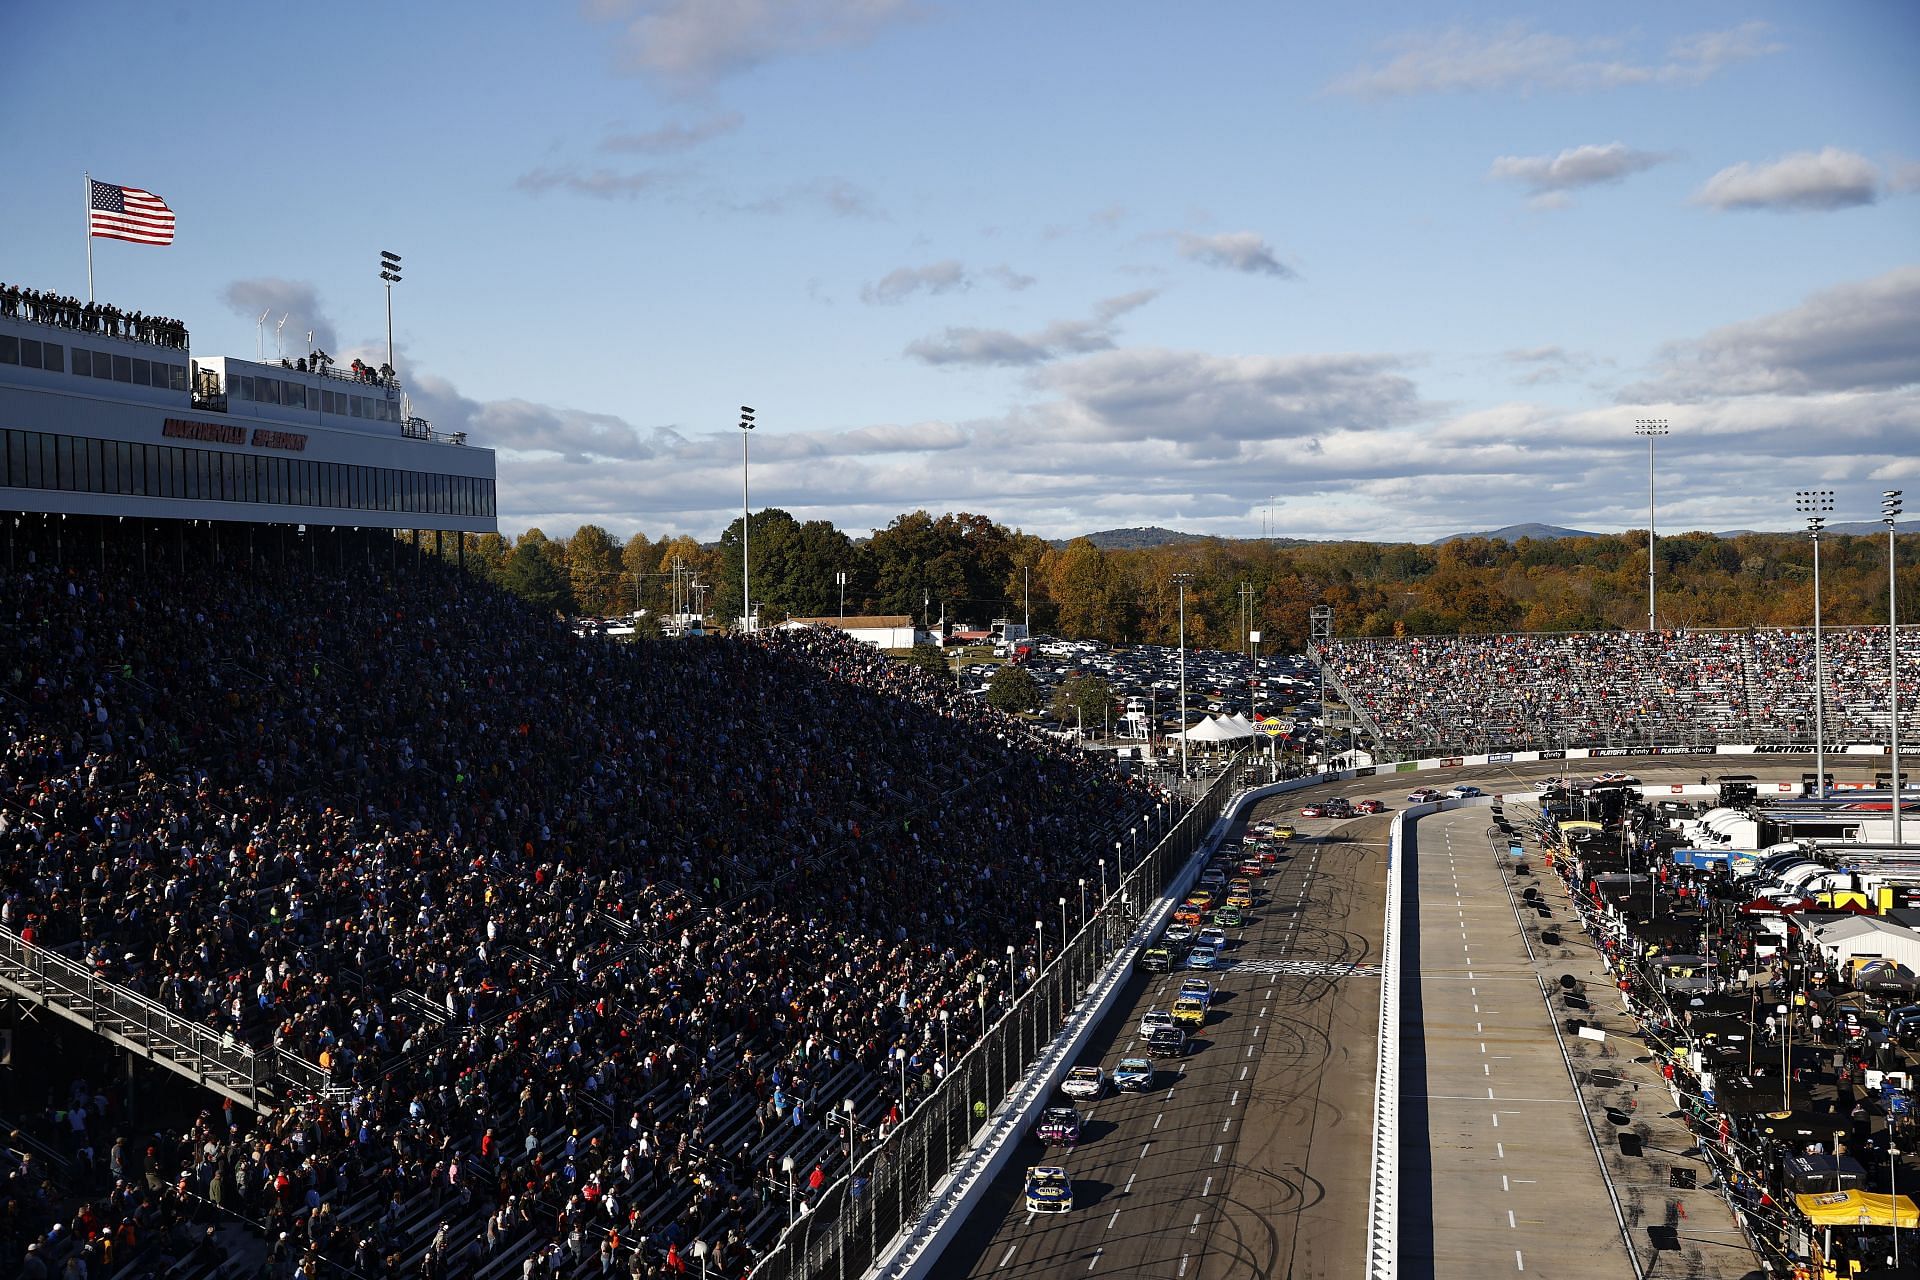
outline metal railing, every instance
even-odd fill
[[[874,1144],[861,1143],[849,1171],[825,1189],[813,1207],[785,1232],[752,1269],[754,1280],[848,1280],[861,1275],[895,1236],[918,1219],[934,1187],[989,1123],[990,1114],[1016,1089],[1116,952],[1129,940],[1140,918],[1197,849],[1232,796],[1246,762],[1237,758],[1120,881],[1009,1007],[894,1128]]]
[[[209,1026],[184,1017],[145,996],[97,977],[85,966],[27,941],[9,929],[0,928],[0,984],[103,1036],[236,1101],[264,1113],[298,1095],[324,1093],[330,1086],[326,1071],[317,1064],[277,1049],[259,1050]]]

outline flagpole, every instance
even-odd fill
[[[94,297],[92,239],[94,238],[91,231],[91,185],[90,172],[83,171],[83,179],[85,183],[86,237],[87,252],[88,300],[89,304],[93,303]]]

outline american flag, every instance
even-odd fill
[[[153,245],[169,245],[174,238],[175,215],[163,200],[147,191],[90,180],[90,235]]]

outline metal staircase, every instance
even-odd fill
[[[267,1114],[297,1098],[328,1092],[329,1082],[320,1066],[276,1049],[257,1050],[227,1034],[182,1017],[144,996],[96,977],[86,967],[26,941],[11,930],[0,928],[0,987],[100,1035],[111,1042],[256,1111]]]

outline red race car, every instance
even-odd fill
[[[1386,811],[1383,803],[1376,799],[1365,799],[1358,802],[1355,806],[1356,813],[1367,815],[1378,814]]]
[[[1319,818],[1324,816],[1324,808],[1319,804],[1309,804],[1300,808],[1300,816],[1304,818]]]

